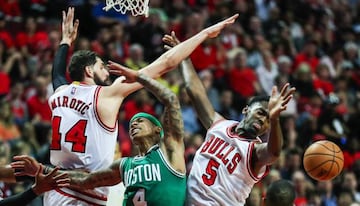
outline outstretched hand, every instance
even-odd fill
[[[203,30],[203,31],[207,33],[208,37],[213,38],[218,36],[222,29],[229,25],[233,24],[239,15],[237,14],[233,15],[233,16],[226,19],[222,21]],[[162,39],[164,43],[168,44],[163,47],[168,50],[172,48],[181,43],[177,37],[176,36],[174,30],[173,32],[172,30],[171,35],[166,34]]]
[[[107,67],[111,68],[110,69],[109,72],[117,76],[124,76],[119,78],[124,78],[124,82],[127,83],[132,83],[137,81],[137,78],[139,74],[139,72],[124,66],[114,62],[110,61],[108,61],[108,63]]]
[[[286,110],[288,102],[290,101],[293,96],[293,94],[295,91],[296,90],[295,87],[288,88],[290,87],[290,83],[286,83],[281,89],[279,94],[278,88],[275,85],[272,89],[272,91],[268,106],[269,110],[269,115],[270,119],[275,119],[279,118],[281,112],[285,110]]]
[[[214,38],[218,36],[222,29],[229,25],[233,24],[237,18],[238,18],[239,14],[236,14],[220,22],[205,29],[202,31],[206,32],[209,38]]]
[[[180,42],[178,38],[176,36],[174,30],[173,32],[172,30],[171,35],[165,34],[163,38],[162,37],[163,42],[167,45],[164,45],[164,47],[167,51],[168,50],[174,47],[179,44],[180,44]]]
[[[15,172],[14,175],[17,176],[30,176],[34,177],[39,169],[40,167],[40,165],[34,158],[27,155],[19,155],[21,156],[16,156],[12,159],[16,160],[9,165],[14,169],[18,170],[18,172]]]
[[[69,7],[67,13],[64,11],[62,11],[62,43],[66,43],[70,46],[76,39],[78,31],[79,21],[77,18],[74,23],[74,9],[73,7]]]
[[[59,174],[56,172],[60,169],[58,167],[54,168],[51,172],[45,175],[43,173],[43,165],[40,165],[35,177],[35,183],[32,187],[34,192],[38,195],[39,195],[45,192],[55,189],[59,187],[68,187],[70,184],[70,178],[69,178],[67,173],[63,173]]]

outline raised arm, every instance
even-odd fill
[[[121,160],[115,160],[112,164],[108,169],[101,170],[96,172],[90,173],[83,171],[76,170],[70,171],[69,170],[63,171],[59,171],[55,168],[46,167],[43,172],[46,174],[52,173],[51,177],[55,176],[53,171],[56,170],[56,175],[65,173],[71,178],[70,186],[81,188],[89,189],[97,187],[104,186],[114,185],[121,182],[120,169],[120,164]],[[15,156],[14,159],[16,162],[11,163],[11,168],[20,171],[15,173],[15,176],[21,176],[25,175],[34,176],[36,172],[40,168],[40,164],[33,158],[29,156],[25,155]]]
[[[52,73],[52,83],[54,91],[56,91],[60,86],[68,84],[66,77],[66,59],[68,52],[69,48],[76,38],[79,24],[79,20],[75,20],[75,24],[74,21],[74,8],[70,7],[67,12],[66,14],[64,10],[62,13],[62,39],[60,45],[56,54],[54,58]]]
[[[257,144],[256,143],[255,150],[257,160],[255,163],[255,171],[259,171],[262,166],[271,164],[278,159],[279,155],[280,155],[283,144],[283,137],[281,129],[280,122],[279,118],[282,111],[286,110],[288,102],[290,101],[295,91],[294,87],[290,88],[289,82],[281,88],[280,94],[276,86],[272,87],[272,93],[269,102],[268,106],[269,110],[270,128],[270,134],[267,143]]]
[[[184,135],[182,115],[181,116],[180,104],[178,99],[176,95],[168,88],[167,88],[155,80],[139,72],[138,81],[142,85],[154,95],[155,95],[160,102],[164,105],[163,120],[162,125],[163,123],[164,134],[165,132],[164,141],[167,149],[173,151],[180,148],[184,149],[183,148],[184,143],[183,142]]]
[[[205,39],[209,38],[213,38],[217,36],[225,26],[233,24],[238,16],[238,13],[216,24],[204,29],[197,34],[183,42],[178,45],[172,49],[166,52],[157,59],[152,63],[144,68],[140,70],[140,72],[152,78],[156,78],[167,72],[176,66],[184,59],[190,55],[196,47],[202,43]],[[131,93],[141,88],[141,84],[137,83],[133,83],[131,84],[122,84],[118,86],[117,92],[121,92],[124,97]],[[116,75],[122,75],[121,70],[122,66],[113,62],[109,62],[110,72]]]
[[[185,172],[184,155],[184,141],[183,143],[184,135],[183,122],[180,108],[180,104],[178,99],[176,95],[168,88],[164,86],[155,80],[147,76],[141,72],[138,72],[124,67],[122,72],[126,77],[128,82],[134,82],[135,80],[142,84],[145,88],[153,94],[164,106],[163,119],[162,124],[164,131],[164,137],[163,142],[160,146],[174,168],[183,172]]]
[[[205,128],[208,129],[214,122],[218,120],[223,119],[223,117],[217,113],[215,111],[209,99],[208,98],[207,93],[204,87],[202,82],[199,78],[194,68],[190,59],[185,59],[187,60],[182,61],[180,65],[180,72],[185,84],[186,90],[190,98],[192,103],[196,110],[199,118]],[[172,32],[171,35],[164,35],[163,41],[171,47],[175,46],[180,42],[176,37],[174,32]]]
[[[66,172],[69,176],[71,180],[70,182],[70,186],[73,187],[83,189],[92,189],[98,187],[115,185],[121,182],[120,166],[121,160],[121,159],[113,162],[111,166],[109,168],[89,173],[82,171],[66,171]]]

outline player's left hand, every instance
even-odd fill
[[[291,84],[287,83],[281,88],[280,93],[279,92],[276,86],[273,86],[271,95],[268,106],[270,120],[273,120],[279,118],[281,112],[285,110],[286,110],[288,102],[290,101],[293,96],[293,94],[295,91],[296,90],[295,87],[288,88],[291,86],[289,85]]]
[[[137,81],[137,78],[139,74],[139,72],[129,68],[121,65],[117,63],[110,61],[109,60],[107,67],[111,68],[110,69],[109,72],[112,74],[119,76],[123,76],[126,78],[124,82],[127,83],[132,83]]]
[[[17,176],[30,176],[34,177],[37,173],[40,167],[40,165],[34,158],[27,155],[19,155],[21,156],[16,156],[12,159],[16,160],[9,165],[14,169],[20,170],[18,171],[20,172],[15,172],[14,175]]]
[[[164,48],[167,50],[169,50],[179,44],[180,42],[176,36],[174,30],[173,32],[172,30],[171,35],[166,34],[162,39],[164,43],[166,43],[166,45],[164,45]]]

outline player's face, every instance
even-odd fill
[[[132,141],[136,144],[138,144],[144,141],[144,138],[154,136],[152,135],[156,135],[154,132],[154,126],[149,120],[145,118],[139,117],[132,121],[129,127],[129,134]]]
[[[99,58],[97,56],[97,60],[94,66],[94,78],[93,76],[94,81],[97,85],[106,86],[110,85],[111,83],[109,79],[109,73],[106,66],[103,61]]]
[[[266,102],[257,102],[248,107],[244,109],[245,116],[243,121],[237,126],[239,127],[241,126],[244,131],[248,134],[250,138],[255,138],[263,134],[268,130],[269,126],[269,116],[267,104]]]

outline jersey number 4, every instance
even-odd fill
[[[72,148],[72,152],[75,152],[84,153],[87,139],[87,136],[85,136],[85,131],[87,124],[87,120],[80,120],[77,122],[66,132],[65,137],[65,142],[69,142],[73,143]],[[60,125],[61,121],[61,117],[57,116],[54,116],[52,123],[52,128],[53,132],[52,136],[51,149],[54,150],[61,150],[61,141],[62,135],[59,130]]]
[[[142,187],[141,189],[139,189],[136,193],[133,198],[133,202],[134,206],[147,206],[147,202],[145,200],[145,191]]]
[[[205,184],[209,186],[213,185],[217,176],[217,171],[220,165],[216,160],[212,159],[210,159],[206,168],[206,170],[204,174],[202,175],[202,179],[204,183]]]

